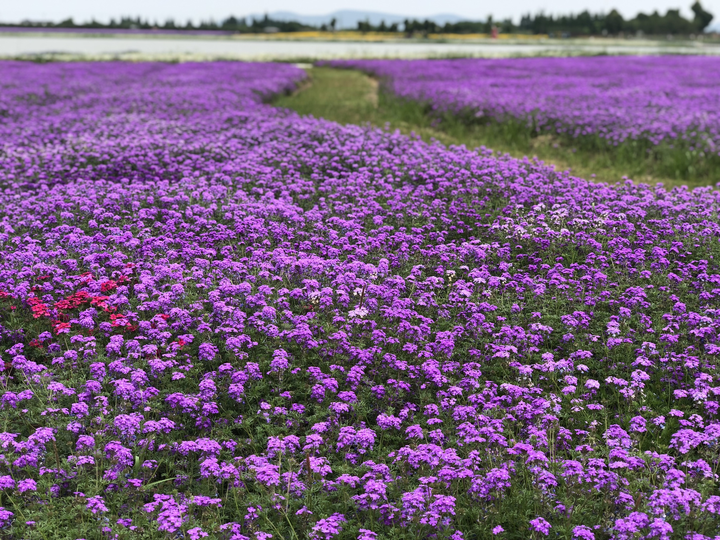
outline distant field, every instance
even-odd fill
[[[309,40],[344,41],[395,41],[416,42],[439,41],[485,41],[494,42],[499,41],[523,43],[529,42],[546,41],[551,38],[546,34],[500,34],[495,38],[486,33],[451,34],[443,33],[430,33],[424,36],[409,36],[402,32],[363,32],[355,30],[321,31],[317,30],[294,32],[244,33],[216,30],[185,30],[160,28],[152,29],[69,28],[51,27],[53,28],[0,26],[0,35],[22,35],[75,36],[79,37],[96,36],[127,36],[147,38],[180,38],[262,40]],[[629,41],[636,46],[653,46],[659,43],[668,43],[669,40],[638,38],[594,37],[566,38],[552,41],[574,44],[582,44],[596,40],[609,45],[627,45]],[[696,39],[674,38],[670,43],[674,46],[683,45],[696,46],[697,43],[717,43],[720,39],[711,33]]]
[[[0,57],[40,60],[101,60],[118,59],[134,61],[197,61],[220,60],[312,61],[326,59],[365,58],[426,58],[606,54],[720,54],[720,42],[693,42],[602,39],[565,40],[510,37],[495,40],[485,39],[479,35],[452,39],[447,36],[432,36],[428,39],[407,39],[377,34],[363,34],[355,32],[340,32],[336,34],[304,33],[256,35],[193,35],[162,33],[151,34],[71,33],[4,32],[0,31]]]
[[[274,102],[277,106],[290,108],[302,114],[308,114],[346,124],[358,124],[369,123],[376,126],[387,126],[407,134],[414,133],[427,141],[435,139],[447,145],[464,145],[469,148],[486,147],[500,153],[507,153],[516,157],[531,156],[554,165],[560,170],[571,169],[574,175],[598,181],[616,182],[628,177],[637,181],[655,183],[660,182],[668,186],[681,185],[706,185],[720,180],[712,176],[714,169],[689,179],[682,175],[663,173],[654,162],[629,158],[619,159],[617,153],[610,151],[586,151],[570,141],[550,136],[532,136],[525,130],[499,124],[466,123],[462,118],[446,115],[439,119],[428,114],[428,109],[424,104],[399,98],[382,89],[377,80],[359,71],[317,67],[309,70],[310,79],[302,89],[292,94],[278,97]]]

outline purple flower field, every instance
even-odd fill
[[[685,157],[694,167],[720,164],[720,58],[708,56],[604,57],[486,59],[420,60],[342,60],[327,62],[328,65],[360,69],[383,78],[392,92],[403,98],[427,102],[436,113],[446,113],[480,121],[519,122],[534,133],[548,133],[596,148],[599,140],[610,146],[639,143],[638,155],[652,152],[661,144],[664,152],[673,148],[695,154]]]
[[[274,93],[288,91],[305,76],[302,70],[283,64],[2,63],[0,67],[0,533],[3,539],[68,538],[314,539],[717,539],[720,516],[720,370],[720,251],[720,194],[715,190],[593,184],[534,162],[427,143],[395,133],[304,118],[262,103]]]

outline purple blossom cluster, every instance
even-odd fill
[[[626,141],[646,140],[655,146],[664,143],[681,145],[691,151],[700,151],[712,156],[720,155],[720,59],[709,56],[687,56],[621,57],[596,57],[423,60],[338,60],[327,63],[334,66],[361,69],[383,78],[391,91],[404,98],[428,102],[434,111],[494,121],[518,120],[537,132],[563,135],[576,139],[595,135],[616,146]]]
[[[0,537],[51,538],[64,526],[70,538],[218,538],[228,540],[298,538],[443,538],[718,539],[720,418],[720,265],[720,195],[715,190],[590,183],[534,162],[434,144],[368,127],[344,126],[279,110],[261,102],[272,93],[289,90],[304,74],[290,65],[223,63],[191,64],[39,64],[6,62],[0,65],[0,186]]]

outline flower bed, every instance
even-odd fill
[[[403,98],[427,102],[433,113],[463,118],[467,121],[519,124],[515,127],[534,135],[548,134],[591,151],[617,148],[628,159],[652,159],[662,162],[664,173],[678,177],[710,175],[715,182],[720,178],[720,59],[713,57],[688,56],[624,57],[596,57],[424,60],[338,60],[324,63],[331,66],[361,69],[384,79],[389,90]]]
[[[304,118],[261,104],[263,96],[290,89],[303,73],[291,66],[259,64],[1,64],[0,241],[0,534],[5,538],[50,538],[64,529],[70,538],[383,538],[651,538],[712,538],[720,515],[717,477],[720,431],[718,365],[720,318],[718,192],[591,184],[535,163],[424,143],[398,134]]]

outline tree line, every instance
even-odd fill
[[[632,34],[642,33],[648,35],[688,35],[704,32],[714,18],[697,0],[691,7],[694,16],[691,20],[684,18],[677,9],[669,9],[663,16],[656,11],[650,14],[640,13],[634,18],[626,20],[616,9],[606,14],[592,14],[586,10],[578,14],[555,16],[541,13],[535,15],[527,14],[522,17],[518,25],[510,19],[495,21],[491,15],[486,21],[464,21],[439,25],[430,20],[404,20],[403,30],[407,35],[437,33],[454,34],[491,33],[494,28],[503,33],[546,34],[585,36]],[[366,24],[357,29],[363,31],[383,31],[378,27],[373,27]]]
[[[713,15],[706,11],[697,0],[691,7],[694,16],[691,20],[684,18],[677,9],[668,9],[664,16],[655,11],[651,14],[639,13],[635,18],[626,20],[615,9],[604,15],[591,15],[587,10],[577,15],[563,16],[555,18],[541,14],[534,17],[527,15],[522,18],[518,27],[522,30],[536,34],[542,34],[566,32],[576,35],[618,35],[622,33],[642,33],[648,35],[686,35],[704,32],[713,19]]]
[[[606,14],[592,14],[587,11],[576,14],[556,16],[541,13],[524,15],[517,25],[510,19],[494,21],[492,15],[484,21],[463,21],[441,25],[429,20],[405,19],[401,29],[398,23],[373,25],[367,21],[357,22],[357,30],[363,32],[397,33],[401,31],[409,36],[435,33],[454,34],[492,33],[496,31],[504,33],[569,36],[584,36],[634,34],[656,35],[688,35],[704,32],[714,18],[712,14],[705,10],[698,0],[691,7],[693,19],[684,18],[677,9],[669,9],[663,16],[657,11],[650,14],[640,13],[632,19],[626,19],[615,9]],[[249,22],[244,18],[229,17],[220,22],[202,20],[198,25],[191,22],[184,24],[169,20],[162,24],[137,17],[124,17],[120,19],[112,19],[106,24],[94,21],[76,24],[72,18],[56,23],[25,22],[13,25],[0,23],[5,26],[53,28],[126,29],[145,29],[220,31],[239,33],[294,32],[315,30],[335,32],[337,23],[335,19],[316,27],[295,21],[274,20],[266,15],[260,19],[252,18]]]
[[[168,19],[164,23],[160,23],[139,17],[125,17],[118,19],[112,19],[107,23],[101,23],[94,20],[82,23],[76,23],[72,17],[56,23],[25,21],[19,24],[12,24],[0,23],[1,26],[12,27],[55,28],[73,28],[123,30],[158,30],[180,30],[221,31],[237,33],[263,33],[270,29],[281,32],[295,32],[311,30],[316,30],[320,28],[294,21],[274,20],[266,16],[260,19],[253,18],[249,23],[245,18],[238,18],[231,16],[220,22],[211,20],[201,21],[195,25],[191,20],[184,24],[177,22],[173,19]],[[327,25],[323,25],[329,30],[334,28],[335,23],[333,19],[331,29]]]

